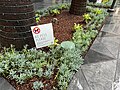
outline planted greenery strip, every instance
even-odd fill
[[[63,4],[54,5],[52,6],[47,8],[47,9],[38,10],[35,12],[40,14],[40,16],[45,16],[50,15],[51,11],[52,11],[56,9],[59,11],[64,9],[67,10],[69,9],[70,5],[70,4],[65,3]]]
[[[92,22],[91,24],[92,21],[90,21],[90,24],[92,25],[87,26],[87,29],[85,30],[82,29],[80,25],[75,25],[76,32],[73,34],[73,41],[76,45],[76,46],[82,50],[84,53],[88,48],[88,47],[90,44],[93,38],[95,38],[98,33],[98,30],[97,29],[101,27],[104,20],[107,15],[108,15],[107,10],[95,8],[94,9],[90,7],[89,6],[88,11],[90,11],[90,13],[89,13],[93,21],[94,20],[93,24]]]
[[[93,9],[92,7],[88,7],[87,9],[89,12],[88,14],[90,15],[87,15],[83,18],[87,21],[85,22],[88,23],[86,27],[85,25],[86,29],[85,31],[83,27],[81,26],[83,25],[76,24],[74,25],[75,33],[73,35],[73,42],[74,42],[77,49],[80,50],[79,53],[82,52],[80,55],[82,55],[87,49],[88,51],[88,48],[90,45],[92,41],[96,36],[98,34],[98,30],[97,29],[101,27],[101,24],[105,18],[108,14],[106,10],[102,9],[98,9],[98,8]],[[65,65],[69,63],[64,63],[64,64],[59,64],[60,66],[58,73],[58,75],[56,77],[58,81],[58,85],[60,90],[66,90],[68,85],[69,80],[70,82],[71,76],[72,76],[74,72],[73,72],[69,70],[69,65],[67,66],[68,65]],[[63,46],[61,42],[61,45],[64,49],[64,44]],[[66,47],[68,47],[67,44]],[[69,76],[66,75],[70,74],[69,75]],[[70,55],[65,55],[68,56]],[[63,59],[62,61],[64,61]],[[66,74],[67,73],[69,74]]]
[[[94,21],[95,20],[91,20],[85,27],[84,25],[84,28],[88,28]]]
[[[110,8],[112,3],[110,0],[108,1],[110,2],[107,2],[103,3],[105,2],[99,3],[87,3],[88,6],[90,6],[102,8]]]
[[[82,56],[84,53],[88,48],[93,39],[95,38],[98,33],[97,27],[101,27],[101,24],[105,18],[108,14],[106,10],[100,9],[93,9],[92,7],[88,7],[87,10],[90,11],[86,14],[85,15],[84,19],[86,22],[84,23],[91,24],[86,27],[86,31],[83,27],[83,25],[78,24],[74,24],[74,30],[73,37],[71,41],[67,41],[63,42],[59,45],[55,47],[51,47],[49,50],[49,52],[45,52],[41,50],[31,49],[27,49],[27,47],[26,47],[21,51],[16,51],[12,46],[9,48],[4,48],[4,49],[0,54],[0,72],[1,76],[8,77],[6,78],[13,79],[18,83],[22,85],[22,84],[26,83],[26,79],[27,80],[34,77],[34,76],[38,76],[36,77],[40,78],[33,82],[33,88],[31,88],[35,90],[39,89],[43,89],[45,87],[51,87],[50,89],[52,90],[53,88],[59,90],[67,90],[68,85],[73,76],[73,75],[79,68],[82,63],[83,65],[83,61]],[[42,80],[43,76],[45,80],[53,80],[51,81],[57,83],[57,85],[54,85],[50,82],[46,83]],[[49,7],[49,11],[47,8],[47,12],[51,11]],[[18,41],[18,44],[21,44],[21,42]],[[24,43],[25,40],[24,39],[22,43]],[[43,13],[40,15],[43,15],[44,11]],[[92,21],[93,19],[94,21],[94,22]],[[5,40],[4,44],[6,42]],[[54,75],[54,76],[51,75],[55,74]],[[56,8],[52,9],[53,10]]]

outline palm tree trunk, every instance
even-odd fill
[[[79,15],[83,15],[86,11],[86,6],[87,0],[72,0],[70,10],[69,12],[72,14]]]
[[[32,2],[29,0],[0,0],[0,33],[1,45],[4,47],[8,47],[12,44],[18,49],[22,49],[24,45],[28,44],[29,47],[33,47],[34,46],[34,42],[32,36],[31,29],[30,31],[30,26],[34,25],[36,24],[35,20],[35,16],[34,9]]]

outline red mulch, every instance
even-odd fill
[[[41,89],[39,90],[53,90],[53,87],[56,86],[57,86],[57,82],[56,77],[58,70],[59,69],[55,68],[54,72],[49,79],[45,77],[44,76],[40,78],[37,76],[33,76],[33,78],[27,80],[22,84],[17,83],[15,80],[11,80],[5,77],[8,81],[10,83],[11,83],[12,86],[15,87],[16,90],[34,90],[33,87],[33,83],[36,81],[42,81],[44,85],[47,85]]]
[[[54,35],[55,38],[59,40],[59,43],[63,41],[70,40],[72,39],[73,29],[74,23],[78,23],[82,24],[83,23],[83,19],[82,16],[73,15],[68,12],[70,11],[62,11],[60,15],[52,16],[43,17],[39,20],[41,20],[40,23],[41,21],[40,25],[41,24],[51,23],[53,18],[57,18],[58,22],[57,24],[55,23],[53,23]]]

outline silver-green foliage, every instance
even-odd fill
[[[53,73],[55,66],[57,66],[59,70],[57,75],[56,78],[58,81],[58,86],[61,90],[68,87],[68,83],[72,77],[74,73],[78,70],[79,66],[83,63],[83,60],[81,56],[81,51],[78,49],[77,48],[73,49],[65,49],[60,45],[55,48],[54,48],[48,53],[46,53],[40,50],[32,49],[27,49],[26,47],[21,51],[16,51],[13,47],[9,48],[5,48],[3,52],[1,53],[0,54],[0,73],[1,75],[9,78],[14,79],[19,83],[21,84],[25,82],[26,79],[32,78],[32,77],[37,75],[37,76],[41,77],[43,76],[49,79],[50,77]],[[43,85],[37,82],[33,84],[33,88],[36,90],[38,89],[36,88],[42,86]],[[45,68],[43,71],[43,67],[45,66]]]
[[[81,56],[80,57],[80,53],[81,51],[77,49],[73,50],[65,50],[62,57],[61,56],[60,60],[62,63],[60,65],[59,71],[58,82],[60,90],[65,90],[68,86],[68,81],[69,83],[73,75],[76,71],[78,71],[79,68],[82,63],[83,65],[83,60]]]
[[[93,37],[94,39],[97,33],[97,31],[92,29],[93,28],[89,28],[87,31],[83,30],[77,30],[73,35],[73,41],[76,45],[78,47],[83,51],[87,50],[88,46],[89,46],[91,41],[92,41]]]
[[[27,49],[26,47],[21,51],[17,51],[12,47],[10,48],[5,48],[3,52],[1,53],[0,54],[0,75],[13,79],[14,79],[19,83],[21,84],[24,83],[24,80],[28,79],[36,75],[40,77],[43,75],[43,68],[44,66],[48,66],[48,68],[45,69],[45,72],[49,71],[47,75],[48,75],[49,78],[52,72],[51,70],[48,70],[49,67],[49,64],[47,60],[48,60],[49,54],[46,53],[40,50],[32,49]],[[53,65],[52,70],[53,70],[54,66]]]
[[[75,49],[75,44],[71,41],[64,41],[61,43],[61,47],[65,49]]]
[[[40,10],[35,11],[38,13],[39,13],[40,16],[46,16],[52,14],[56,15],[61,13],[59,12],[64,9],[68,10],[70,6],[70,4],[66,3],[62,3],[64,4],[59,4],[51,6],[46,9],[47,8]]]
[[[98,32],[96,29],[101,26],[101,24],[105,18],[106,14],[107,15],[109,14],[105,11],[107,10],[98,10],[96,13],[95,9],[91,8],[90,8],[87,10],[93,13],[90,13],[91,18],[94,20],[94,24],[93,22],[85,31],[81,25],[78,25],[74,26],[74,30],[76,27],[76,29],[73,35],[73,39],[72,39],[75,44],[75,48],[73,49],[66,48],[68,49],[63,48],[67,45],[61,47],[61,45],[59,45],[55,48],[53,48],[48,52],[50,53],[45,53],[44,51],[33,49],[27,49],[26,47],[21,51],[16,51],[13,47],[9,48],[5,48],[3,52],[0,53],[0,75],[3,76],[13,79],[15,79],[18,83],[22,84],[25,80],[30,78],[36,75],[40,77],[43,76],[49,79],[53,72],[56,65],[58,69],[58,72],[56,76],[56,78],[58,81],[58,86],[59,90],[66,90],[68,85],[68,81],[69,83],[73,75],[79,68],[82,63],[83,65],[83,60],[81,56],[83,51],[84,51],[89,48],[87,47],[89,46],[92,39],[96,36]],[[40,90],[37,88],[42,88],[43,86],[42,82],[36,82],[32,85],[35,90]],[[45,65],[46,69],[44,71],[43,68]],[[47,10],[46,12],[48,13],[49,11]],[[65,6],[61,6],[62,8]]]
[[[88,6],[92,6],[104,8],[105,7],[106,8],[110,8],[112,4],[112,0],[107,1],[109,2],[96,3],[94,3],[88,2],[87,4]]]
[[[59,56],[57,57],[52,57],[55,58],[57,61],[57,63],[59,67],[57,68],[59,69],[57,78],[58,82],[58,84],[59,90],[66,90],[68,86],[68,84],[70,81],[73,75],[76,71],[78,71],[79,68],[82,63],[83,65],[83,60],[81,56],[81,50],[77,49],[78,48],[72,49],[65,49],[60,46],[58,46],[58,48],[57,46],[55,50],[54,48],[51,52],[53,54],[55,55],[53,56]]]
[[[35,81],[33,84],[33,89],[35,90],[39,90],[44,87],[44,84],[40,81]]]

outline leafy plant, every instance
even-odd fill
[[[90,14],[84,14],[83,17],[86,23],[88,23],[92,18],[91,19]]]
[[[94,10],[95,15],[96,14],[97,15],[102,14],[102,10],[97,8]]]
[[[53,62],[57,61],[57,65],[59,70],[56,76],[56,78],[58,81],[58,88],[56,89],[61,90],[66,90],[68,86],[68,82],[69,82],[75,72],[77,71],[81,64],[83,64],[83,60],[81,56],[81,50],[77,49],[78,48],[72,49],[67,49],[60,46],[62,45],[57,46],[56,48],[54,48],[50,51],[52,55],[50,56],[56,60]],[[54,57],[52,56],[54,55]]]
[[[47,47],[53,48],[59,45],[58,42],[60,41],[58,39],[54,38],[54,44]]]
[[[65,49],[75,49],[75,44],[71,41],[65,41],[61,43],[61,47]]]
[[[94,3],[88,2],[87,5],[90,6],[102,8],[110,8],[112,3],[112,1],[110,0],[103,0],[102,3]]]
[[[45,66],[49,65],[49,62],[47,60],[49,57],[50,56],[46,53],[42,51],[34,49],[27,49],[26,47],[21,51],[17,51],[12,47],[10,48],[5,48],[0,55],[0,68],[1,72],[0,70],[1,73],[0,74],[3,76],[8,77],[12,79],[14,79],[19,83],[21,84],[24,83],[25,80],[30,78],[36,75],[40,77],[43,75],[43,69],[41,69]],[[50,74],[52,72],[51,70]]]
[[[58,85],[60,90],[66,90],[68,86],[68,81],[69,83],[74,73],[77,71],[81,64],[83,64],[83,60],[81,56],[80,55],[81,51],[76,48],[77,49],[71,50],[72,49],[68,50],[64,50],[63,48],[64,52],[61,58],[60,57],[60,61],[63,63],[60,64],[58,78],[57,77],[58,81]]]
[[[51,11],[50,9],[50,14],[52,14],[54,16],[60,14],[60,11],[57,9],[52,9]]]
[[[36,73],[37,76],[42,77],[43,75],[43,69],[41,68],[39,68]],[[36,71],[36,70],[35,69],[35,71]]]
[[[70,6],[70,4],[68,3],[62,3],[64,4],[59,4],[51,6],[46,9],[39,10],[35,11],[40,14],[39,15],[42,17],[43,16],[47,16],[51,14],[56,15],[60,14],[60,11],[64,9],[68,10]]]
[[[46,78],[51,78],[49,77],[53,74],[54,66],[55,65],[47,65],[46,68],[47,68],[45,72],[44,71],[44,76],[48,77]]]
[[[93,38],[97,35],[98,32],[94,31],[96,30],[92,30],[96,27],[91,27],[93,28],[87,28],[89,29],[85,31],[83,30],[79,31],[81,30],[78,31],[77,29],[76,31],[73,35],[73,41],[76,45],[77,47],[81,47],[80,48],[83,52],[87,50],[88,46],[89,46],[92,39]]]
[[[110,1],[108,0],[102,0],[102,3],[106,3]]]
[[[69,4],[64,3],[64,4],[59,5],[60,10],[67,9],[69,9]]]
[[[37,24],[40,20],[40,14],[38,13],[35,14],[36,20]]]
[[[73,31],[74,30],[75,31],[79,30],[83,30],[83,26],[82,28],[83,25],[78,24],[74,23]]]
[[[35,81],[33,84],[33,89],[36,90],[41,90],[44,86],[44,84],[40,81]]]

